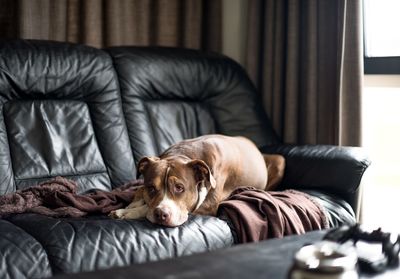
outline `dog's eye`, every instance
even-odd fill
[[[176,184],[175,187],[175,191],[176,193],[180,193],[184,192],[184,186],[181,184]]]
[[[147,189],[148,193],[151,195],[155,194],[156,192],[157,191],[155,186],[151,185],[152,186],[148,186]]]

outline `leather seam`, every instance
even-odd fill
[[[3,107],[1,107],[3,120],[5,131],[7,141],[8,153],[9,153],[10,165],[14,184],[13,187],[14,188],[12,192],[15,192],[17,189],[17,185],[16,180],[13,163],[13,159],[10,144],[10,139],[8,131],[9,129],[7,126],[5,114],[5,105],[10,102],[8,101],[0,105]]]
[[[160,147],[156,140],[155,141],[154,124],[151,118],[146,102],[143,102],[144,109],[146,113],[148,120],[150,124],[152,137],[154,146],[157,150],[157,155],[160,154]]]
[[[102,163],[105,169],[103,172],[93,172],[93,173],[78,175],[80,174],[65,176],[67,177],[86,176],[99,173],[106,173],[108,180],[110,183],[111,190],[113,188],[110,174],[108,164],[106,160],[104,160],[103,150],[99,144],[97,131],[95,129],[94,122],[93,124],[93,119],[92,110],[90,106],[90,103],[86,102],[84,102],[87,108],[89,116],[90,121],[89,125],[90,124],[92,128],[93,134],[95,140],[96,146],[99,152],[101,157]]]
[[[79,177],[94,176],[100,174],[104,174],[108,175],[108,172],[106,171],[102,171],[100,172],[95,172],[84,174],[73,174],[57,175],[59,176],[67,178],[72,177]],[[42,179],[51,179],[55,177],[53,176],[45,176],[43,177],[22,178],[15,178],[16,181],[22,181]]]

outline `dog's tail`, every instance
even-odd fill
[[[282,155],[274,154],[263,154],[264,159],[268,172],[268,180],[267,185],[265,189],[266,190],[268,191],[275,190],[282,180],[284,176],[285,168],[285,159]]]

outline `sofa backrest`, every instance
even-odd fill
[[[14,40],[16,41],[0,41],[0,195],[33,185],[56,176],[63,176],[76,180],[80,186],[80,192],[95,188],[109,190],[136,177],[135,163],[143,156],[158,155],[172,144],[185,139],[212,133],[247,136],[260,147],[279,142],[261,105],[255,89],[245,72],[236,62],[222,55],[185,49],[156,47],[117,47],[101,50],[81,45],[47,41]]]
[[[119,80],[124,112],[132,148],[136,162],[143,156],[158,155],[172,144],[184,139],[191,138],[206,134],[217,133],[234,136],[238,135],[245,136],[253,140],[259,147],[279,142],[260,103],[260,98],[251,82],[242,67],[232,60],[222,55],[185,49],[158,47],[114,47],[107,49],[112,58]]]
[[[0,43],[0,194],[8,193],[56,176],[62,176],[72,178],[78,181],[82,191],[93,188],[110,189],[134,178],[134,162],[123,115],[118,83],[111,59],[104,51],[88,47],[63,43],[19,40]]]

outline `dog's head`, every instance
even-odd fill
[[[186,160],[180,157],[176,157],[165,159],[161,159],[157,157],[143,157],[138,164],[138,174],[142,174],[144,178],[145,189],[143,196],[145,201],[149,208],[146,218],[152,222],[171,227],[179,226],[187,221],[189,213],[195,210],[201,205],[210,189],[215,188],[216,184],[215,180],[208,165],[203,160]]]

